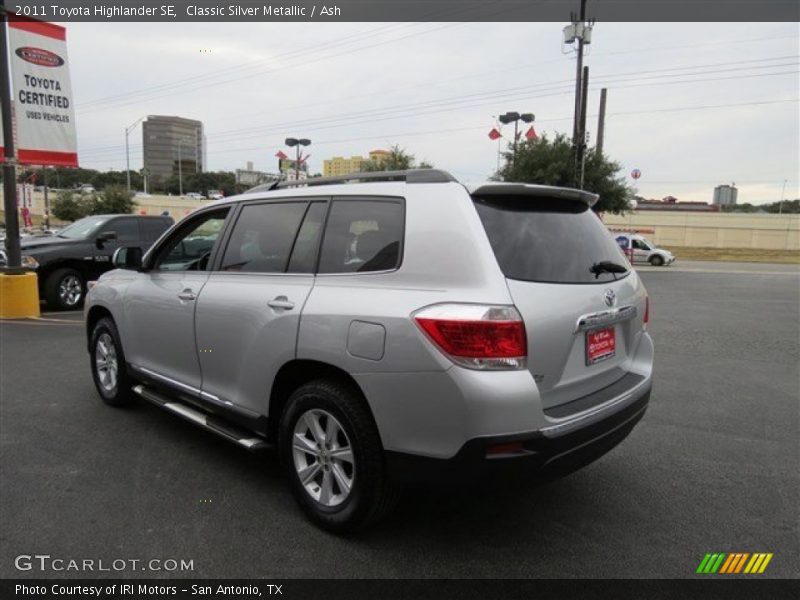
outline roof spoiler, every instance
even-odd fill
[[[249,189],[246,193],[260,192],[286,188],[327,185],[346,183],[373,182],[382,181],[401,181],[409,184],[432,183],[444,183],[457,181],[449,172],[437,169],[413,169],[409,170],[364,172],[353,173],[341,176],[317,177],[298,180],[279,180]]]
[[[467,188],[471,195],[479,197],[506,196],[559,198],[567,200],[583,202],[591,208],[598,200],[600,195],[577,189],[541,185],[517,183],[490,183]]]

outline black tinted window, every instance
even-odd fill
[[[289,263],[288,272],[297,273],[309,273],[313,272],[316,261],[319,240],[327,209],[327,204],[323,202],[313,202],[308,209],[296,239]]]
[[[566,283],[600,283],[614,280],[615,274],[601,272],[596,279],[591,270],[593,265],[602,261],[609,261],[628,267],[627,262],[614,239],[594,212],[583,203],[558,200],[514,198],[502,199],[475,199],[475,205],[501,268],[507,278],[531,281]],[[616,274],[617,279],[626,274]]]
[[[171,220],[159,218],[144,218],[140,220],[140,228],[144,240],[149,241],[154,241],[160,237],[162,233],[168,229],[172,225]]]
[[[234,228],[222,262],[222,271],[232,271],[270,273],[280,273],[286,271],[290,253],[307,206],[306,202],[289,202],[247,205],[243,208]]]
[[[399,266],[404,217],[402,202],[393,200],[338,200],[333,202],[323,241],[319,273],[341,273],[391,270]]]
[[[141,237],[138,224],[138,219],[134,218],[116,218],[109,222],[101,229],[101,233],[108,232],[116,232],[116,238],[118,242],[130,242],[139,241]]]

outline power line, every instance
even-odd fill
[[[556,95],[566,88],[562,84],[568,84],[572,80],[564,80],[557,82],[543,83],[530,86],[518,86],[501,90],[454,96],[415,103],[391,105],[387,107],[324,116],[316,119],[269,124],[264,126],[227,130],[209,136],[209,139],[220,140],[234,136],[238,140],[256,137],[300,124],[312,127],[320,123],[319,129],[337,127],[368,117],[372,120],[383,120],[396,116],[399,112],[404,116],[418,116],[440,112],[447,110],[477,106],[473,101],[494,100],[519,96],[537,90],[544,92],[553,91],[555,94],[538,94],[536,98]],[[755,66],[709,71],[699,71],[684,73],[674,73],[655,76],[612,79],[621,75],[634,75],[638,73],[653,73],[675,71],[680,68],[673,68],[605,75],[597,78],[604,86],[631,81],[654,80],[685,77],[705,77],[699,81],[724,80],[732,77],[708,78],[704,76],[710,73],[747,71],[759,69],[789,66],[797,63],[781,63],[783,64]],[[681,81],[646,83],[635,85],[615,85],[613,89],[698,82],[698,78]],[[742,75],[736,75],[735,78],[791,74],[793,70],[775,73]],[[97,151],[119,149],[115,146],[89,148],[83,152],[87,154]],[[683,70],[725,65],[727,63],[718,63],[710,65],[683,66]],[[785,57],[772,57],[759,62],[780,60]],[[752,61],[735,61],[729,64],[739,64]]]

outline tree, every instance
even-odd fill
[[[406,170],[422,168],[433,168],[429,162],[422,161],[418,166],[414,155],[408,153],[398,145],[394,145],[389,152],[389,155],[385,158],[376,160],[372,159],[365,161],[362,165],[362,171],[370,172],[381,171],[385,171]]]
[[[53,203],[52,210],[53,215],[58,219],[62,221],[74,221],[84,217],[90,214],[91,207],[85,197],[76,194],[70,191],[63,191],[58,193],[57,197]]]
[[[91,214],[130,214],[136,206],[133,200],[133,194],[124,187],[120,185],[109,185],[98,195],[92,195],[90,200],[91,206]]]
[[[512,163],[512,150],[503,153],[505,163],[492,179],[503,181],[510,181],[567,187],[574,187],[574,153],[571,143],[564,134],[558,134],[551,141],[545,134],[537,139],[525,141],[518,144],[516,158]],[[584,178],[584,189],[599,194],[600,198],[594,207],[594,211],[620,213],[629,210],[634,191],[620,174],[622,166],[590,148],[586,154]]]

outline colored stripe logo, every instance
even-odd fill
[[[767,566],[773,557],[773,553],[752,553],[741,552],[737,553],[706,553],[696,571],[699,574],[760,574],[765,572]]]

